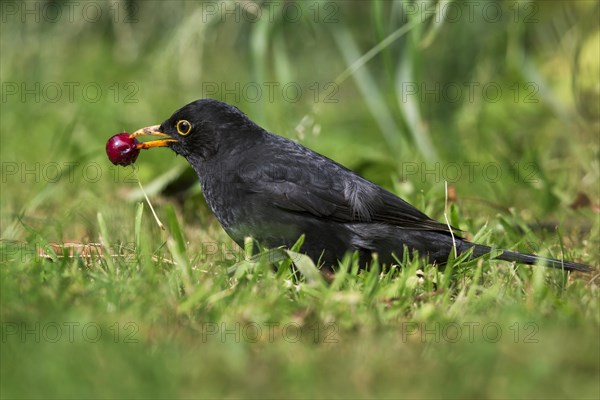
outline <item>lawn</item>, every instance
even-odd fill
[[[600,8],[597,1],[449,2],[351,1],[262,2],[137,1],[97,2],[3,1],[0,5],[1,144],[0,251],[0,394],[1,398],[600,398],[600,303],[598,271],[600,240]],[[241,250],[225,233],[204,202],[197,179],[183,158],[164,148],[141,153],[135,168],[112,166],[103,146],[111,135],[160,123],[179,107],[204,96],[233,103],[264,128],[297,141],[341,163],[395,193],[439,221],[447,219],[477,243],[588,263],[593,273],[571,273],[492,260],[453,259],[444,270],[407,256],[394,266],[372,265],[369,271],[360,271],[352,254],[342,261],[335,276],[323,279],[310,260],[293,251],[274,250],[252,258],[252,244]],[[138,186],[140,180],[166,229],[160,230]]]

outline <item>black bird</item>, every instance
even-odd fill
[[[357,251],[361,265],[366,265],[371,259],[373,253],[377,253],[380,261],[388,265],[395,262],[394,255],[401,260],[404,250],[415,251],[431,263],[446,264],[454,243],[459,254],[471,249],[473,258],[491,253],[492,247],[470,243],[451,231],[448,225],[435,221],[402,199],[332,160],[288,139],[272,134],[256,124],[237,108],[226,103],[210,99],[201,99],[182,107],[163,123],[138,130],[130,136],[158,135],[164,138],[140,144],[139,148],[168,147],[188,161],[199,176],[203,194],[210,208],[230,237],[242,247],[245,237],[250,236],[266,247],[292,246],[301,235],[306,234],[302,251],[324,267],[333,267],[346,253]],[[529,264],[540,264],[566,270],[589,271],[589,267],[583,264],[508,251],[499,251],[497,259]]]

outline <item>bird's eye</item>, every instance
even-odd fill
[[[179,120],[176,125],[176,126],[178,133],[184,136],[190,133],[192,127],[191,123],[186,120]]]

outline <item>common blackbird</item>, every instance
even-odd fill
[[[148,135],[157,135],[163,138],[140,144],[141,148],[168,147],[188,161],[199,177],[203,194],[210,208],[230,237],[241,246],[245,237],[250,236],[266,247],[292,246],[303,233],[305,238],[301,251],[323,266],[332,268],[346,253],[358,251],[360,266],[366,266],[376,252],[380,261],[388,265],[395,262],[394,256],[401,260],[405,251],[418,251],[419,256],[438,265],[445,264],[455,244],[458,255],[472,248],[472,258],[493,252],[491,247],[471,243],[450,230],[448,225],[435,221],[402,199],[332,160],[290,140],[271,133],[256,124],[237,108],[224,102],[208,99],[200,99],[181,108],[160,125],[146,127],[131,134],[132,138]],[[566,270],[590,271],[589,267],[583,264],[503,250],[498,250],[496,259],[528,264],[540,264]]]

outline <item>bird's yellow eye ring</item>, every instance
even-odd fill
[[[176,128],[179,134],[183,136],[188,135],[190,132],[192,127],[191,123],[186,120],[179,120],[176,125]]]

